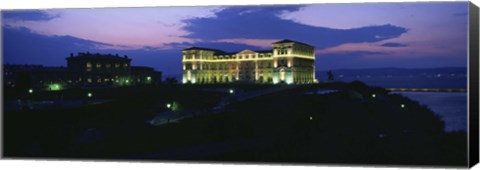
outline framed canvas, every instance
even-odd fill
[[[478,7],[467,1],[446,2],[348,3],[277,5],[155,7],[129,8],[78,8],[23,10],[1,10],[2,32],[2,142],[3,159],[183,162],[249,164],[385,166],[469,168],[478,163],[479,136],[479,50]]]

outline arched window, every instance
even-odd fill
[[[281,81],[285,81],[285,70],[282,68],[280,71],[280,79]]]

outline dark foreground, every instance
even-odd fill
[[[254,87],[235,87],[236,91],[234,95],[227,92],[211,92],[199,91],[206,87],[192,86],[167,86],[159,88],[125,89],[126,94],[108,103],[84,106],[80,108],[62,108],[43,110],[25,110],[13,112],[4,112],[4,156],[12,158],[98,159],[149,160],[255,162],[346,164],[422,165],[453,166],[466,166],[466,132],[444,132],[444,123],[428,109],[402,96],[389,94],[381,88],[368,87],[359,82],[348,84],[339,83],[296,87],[240,101],[236,97],[256,90],[273,88],[268,86]],[[177,103],[175,114],[192,116],[175,123],[170,123],[160,126],[153,126],[147,122],[160,112],[169,111],[165,104],[173,101]],[[220,110],[217,106],[220,100],[230,103]],[[329,93],[323,93],[321,89],[334,89]],[[233,88],[227,85],[219,88]]]

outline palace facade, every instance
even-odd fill
[[[227,83],[238,82],[252,83],[273,84],[278,84],[282,83],[289,84],[305,84],[316,83],[315,74],[315,63],[314,47],[305,43],[289,40],[282,40],[272,44],[273,49],[266,51],[259,51],[245,50],[233,53],[228,53],[220,50],[195,47],[182,50],[183,58],[182,62],[183,66],[183,73],[182,82],[195,84]]]

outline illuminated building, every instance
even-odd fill
[[[308,84],[316,82],[315,75],[315,64],[314,66],[315,57],[314,52],[315,50],[313,46],[303,43],[290,40],[282,40],[272,44],[273,50],[261,51],[244,50],[239,52],[232,53],[228,53],[220,50],[195,47],[182,50],[183,58],[182,62],[183,66],[183,73],[182,82],[195,84],[226,83],[238,82],[274,84],[284,83],[289,84]]]

